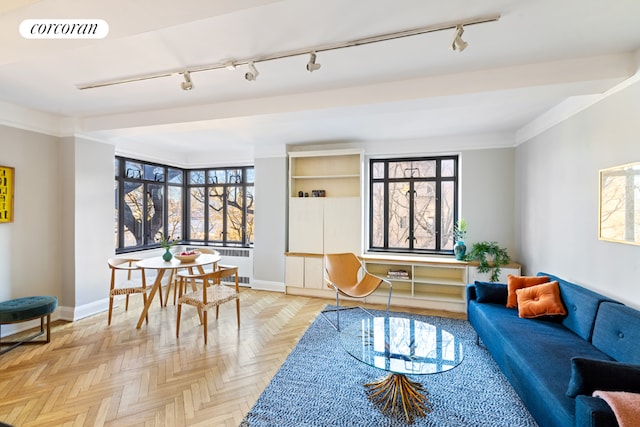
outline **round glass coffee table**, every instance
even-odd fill
[[[453,369],[463,361],[463,349],[462,342],[449,332],[435,325],[416,320],[397,317],[367,317],[351,324],[341,332],[341,342],[345,350],[356,359],[366,364],[390,372],[387,377],[365,385],[370,400],[380,407],[383,412],[388,411],[392,412],[403,410],[408,423],[412,423],[415,416],[424,416],[432,410],[432,406],[427,397],[428,393],[420,383],[411,380],[405,375],[420,375],[441,373]]]

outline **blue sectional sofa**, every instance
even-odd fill
[[[604,400],[590,396],[594,390],[613,390],[640,393],[640,312],[604,296],[546,273],[538,273],[558,282],[562,301],[567,312],[566,316],[529,319],[519,317],[517,309],[505,308],[507,285],[479,283],[467,285],[467,315],[479,338],[497,363],[535,419],[541,427],[586,426],[618,426],[614,413]]]

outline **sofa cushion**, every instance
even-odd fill
[[[640,364],[640,311],[618,303],[605,302],[601,304],[596,317],[592,340],[593,345],[617,361],[629,363]]]
[[[506,304],[508,291],[507,290],[507,285],[502,283],[486,282],[475,281],[475,288],[477,300],[480,303],[487,303]]]
[[[614,361],[599,360],[579,357],[575,357],[571,359],[571,375],[568,387],[566,393],[568,397],[575,397],[578,395],[591,395],[595,390],[610,391],[624,391],[636,393],[640,393],[640,365],[630,364],[626,364]]]
[[[517,297],[516,290],[521,289],[528,287],[549,282],[548,278],[541,276],[518,276],[510,274],[508,276],[508,297],[506,307],[509,308],[517,308]]]
[[[550,281],[557,281],[559,284],[561,297],[567,312],[567,316],[562,320],[562,324],[567,328],[585,340],[591,341],[591,337],[598,307],[602,301],[614,301],[602,295],[552,275],[540,272],[539,275],[548,277]]]
[[[534,318],[544,316],[566,315],[566,311],[564,308],[560,297],[558,283],[557,281],[550,282],[517,290],[517,294],[518,314],[520,318]]]

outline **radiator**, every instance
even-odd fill
[[[238,267],[238,280],[241,285],[250,286],[253,279],[253,249],[244,248],[208,247],[219,252],[221,256],[220,264],[225,265],[232,265]],[[222,280],[226,282],[235,282],[235,277],[229,277]],[[199,248],[197,247],[188,247],[188,250],[196,250]]]

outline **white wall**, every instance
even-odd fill
[[[598,237],[598,194],[600,169],[640,160],[640,82],[608,97],[516,148],[516,237],[526,273],[532,274],[542,270],[570,280],[640,308],[640,246],[600,241]]]
[[[107,265],[107,258],[114,256],[114,158],[115,154],[113,146],[85,140],[76,139],[75,164],[75,212],[74,219],[75,233],[76,309],[83,306],[108,297],[108,289],[109,271]]]
[[[514,237],[514,179],[514,164],[515,152],[513,148],[462,151],[460,156],[461,166],[460,188],[461,194],[461,216],[467,221],[469,230],[467,235],[466,244],[469,250],[474,242],[483,241],[495,241],[502,247],[506,248],[513,261],[520,262],[520,255]]]
[[[287,213],[287,157],[283,155],[278,157],[260,158],[255,159],[255,201],[256,207],[255,228],[254,263],[254,288],[284,290],[284,254],[286,249],[287,231],[286,227]]]
[[[59,138],[9,127],[0,126],[0,165],[15,167],[15,192],[14,223],[0,223],[0,300],[4,300],[35,295],[50,295],[58,297],[60,304],[64,303],[61,293],[61,260],[63,256],[61,249],[61,197],[59,151]],[[3,327],[3,334],[11,332],[15,328]]]

